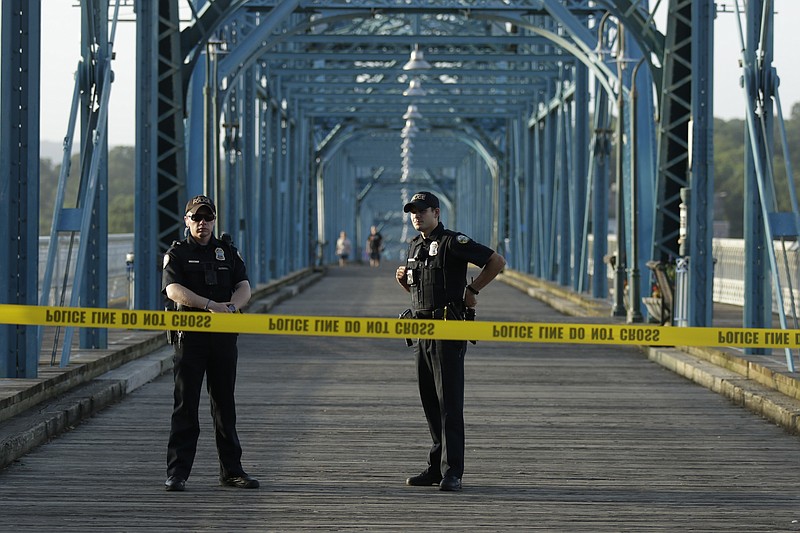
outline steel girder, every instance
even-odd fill
[[[39,148],[40,44],[41,0],[4,0],[0,9],[2,27],[0,49],[0,126],[0,205],[4,206],[0,225],[0,303],[35,305],[38,299],[38,274],[37,270],[39,225]],[[11,325],[0,325],[0,378],[32,378],[37,376],[38,356],[36,328]]]
[[[113,36],[118,16],[118,6],[114,10],[110,32],[108,27],[109,13],[107,3],[82,4],[82,36],[81,43],[82,61],[78,64],[73,101],[53,214],[49,245],[40,301],[41,305],[50,305],[51,284],[60,253],[58,236],[63,233],[69,234],[70,242],[62,285],[54,289],[56,302],[64,305],[69,275],[71,277],[71,291],[68,305],[101,308],[108,304],[108,279],[107,258],[108,236],[107,212],[108,198],[107,143],[108,113],[113,73],[111,68]],[[65,193],[70,174],[70,157],[79,110],[81,127],[78,197],[74,207],[65,207]],[[105,348],[107,344],[107,330],[100,328],[80,328],[80,348]],[[60,366],[66,367],[70,360],[74,328],[66,327],[60,341],[61,328],[57,328],[54,343],[62,342]],[[77,256],[73,262],[71,255],[77,240]],[[57,350],[54,345],[52,364]]]
[[[101,308],[108,304],[108,157],[108,111],[113,74],[111,64],[113,53],[108,29],[109,13],[107,1],[90,4],[85,3],[81,6],[84,11],[81,47],[86,82],[81,95],[81,131],[80,150],[81,192],[84,196],[80,201],[80,208],[84,210],[81,228],[81,238],[73,283],[79,290],[79,294],[73,294],[71,305]],[[80,328],[79,335],[81,348],[107,348],[107,330],[103,328]],[[70,328],[65,333],[61,365],[65,366],[69,359]],[[114,16],[112,30],[116,29]]]
[[[745,132],[745,177],[744,234],[748,237],[745,241],[745,301],[743,326],[748,327],[772,327],[772,295],[773,287],[770,276],[776,269],[769,268],[771,254],[768,249],[773,239],[768,227],[768,211],[772,211],[775,204],[774,190],[763,186],[766,182],[766,173],[763,166],[774,150],[772,100],[774,89],[768,77],[773,54],[772,49],[771,20],[763,20],[768,33],[761,35],[761,25],[749,24],[745,30],[744,74],[743,80],[747,97],[747,121],[756,124],[764,120],[763,136],[760,125],[754,128],[748,127]],[[747,20],[761,20],[764,6],[772,3],[764,0],[748,2],[746,10]],[[747,351],[754,354],[766,354],[768,350],[755,348]],[[762,59],[756,59],[759,50],[763,55]],[[763,210],[762,205],[770,207]],[[768,18],[772,18],[771,9]]]
[[[713,92],[712,64],[714,3],[710,1],[671,0],[669,6],[667,37],[665,45],[660,116],[659,170],[655,205],[654,260],[669,264],[680,256],[688,256],[688,276],[676,290],[676,312],[680,325],[701,326],[711,325],[712,303],[713,258],[711,254],[711,240],[713,236],[713,178],[712,145],[713,107],[710,99]],[[688,206],[688,245],[683,255],[679,249],[681,193],[683,189],[691,189],[691,202]],[[693,145],[689,147],[690,129],[692,130]]]
[[[292,17],[279,24],[263,43],[249,41],[245,61],[230,65],[225,78],[226,88],[258,62],[266,100],[280,107],[272,108],[268,127],[257,129],[258,141],[250,140],[245,146],[269,146],[257,168],[270,172],[278,189],[291,187],[317,172],[312,146],[343,122],[356,119],[361,127],[387,127],[396,131],[401,121],[388,121],[375,117],[360,117],[361,111],[343,107],[341,116],[310,116],[312,110],[298,97],[303,91],[298,84],[314,81],[315,70],[291,72],[298,66],[296,54],[270,60],[269,51],[288,54],[321,52],[327,56],[319,61],[332,62],[330,54],[350,49],[341,35],[368,35],[373,50],[365,53],[383,52],[378,27],[388,29],[386,18],[399,19],[396,34],[429,41],[423,46],[430,56],[439,51],[451,61],[453,53],[465,51],[447,48],[448,36],[465,34],[471,38],[483,35],[498,39],[497,43],[480,50],[480,54],[542,55],[540,62],[523,69],[518,67],[528,64],[516,57],[509,61],[505,72],[489,73],[496,87],[506,87],[507,81],[517,84],[495,95],[505,97],[520,96],[515,107],[512,100],[502,101],[496,109],[487,107],[471,120],[473,131],[479,131],[496,147],[502,147],[502,158],[497,160],[499,182],[491,188],[493,194],[510,199],[511,152],[514,116],[523,113],[535,115],[565,92],[548,77],[576,58],[589,67],[605,90],[613,94],[614,77],[607,65],[594,54],[593,27],[574,23],[574,19],[598,22],[600,7],[610,8],[648,52],[657,51],[660,40],[638,2],[625,0],[559,2],[532,0],[510,3],[499,0],[442,0],[417,4],[398,0],[381,2],[318,0],[287,2],[217,0],[206,2],[202,11],[194,10],[198,17],[181,32],[178,46],[175,39],[178,24],[175,16],[177,0],[167,0],[158,4],[162,17],[142,16],[138,23],[160,30],[148,33],[140,26],[139,57],[158,58],[158,69],[140,69],[139,118],[139,169],[150,168],[137,181],[137,197],[146,197],[150,205],[137,210],[137,228],[143,248],[137,248],[137,292],[137,307],[157,307],[158,296],[152,264],[180,227],[169,215],[179,213],[183,198],[172,197],[174,187],[185,188],[187,180],[181,154],[183,143],[178,116],[186,110],[185,96],[193,71],[200,61],[208,39],[222,31],[223,25],[247,12],[262,20],[268,20],[270,13],[292,3]],[[494,215],[502,217],[496,226],[507,229],[511,241],[522,238],[522,227],[510,221],[538,217],[542,213],[534,212],[511,216],[507,205],[499,205]],[[462,177],[454,172],[460,167],[437,167],[419,163],[418,183],[434,183],[443,176],[460,182]],[[456,80],[485,91],[484,98],[492,96],[491,91],[476,86],[487,85],[486,71],[459,64],[461,79]],[[259,257],[261,264],[284,262],[289,267],[297,263],[285,242],[269,242],[271,257]],[[258,239],[265,241],[288,228],[279,225],[287,220],[282,218],[267,226],[266,220],[259,224]],[[360,161],[338,162],[330,167],[351,176],[364,174]],[[442,129],[463,127],[458,120],[434,116],[432,110],[430,120]],[[536,27],[547,26],[554,30],[548,37],[554,46],[539,45]],[[521,160],[534,163],[533,142],[518,142],[524,156]],[[382,82],[387,73],[366,73],[357,83],[372,84]],[[301,33],[323,36],[322,46],[312,50],[313,42],[299,42]],[[293,168],[289,159],[301,152],[304,142],[308,143],[306,159]],[[539,79],[545,83],[532,94],[522,95],[531,79]],[[498,40],[510,34],[528,40],[529,45]],[[483,159],[469,154],[461,167],[483,163]],[[521,71],[537,71],[538,78],[513,78]],[[541,157],[555,157],[555,144],[551,143]],[[349,78],[331,78],[335,73],[329,72],[325,80],[345,84]],[[533,188],[523,173],[526,199]],[[262,173],[257,189],[270,190]],[[467,175],[490,174],[487,169],[473,172],[466,168]],[[463,54],[475,63],[475,48]],[[423,131],[420,140],[433,138],[432,131]],[[348,214],[342,213],[331,224],[338,225]],[[289,130],[287,125],[299,120],[297,130]],[[391,53],[396,57],[401,47],[396,43]],[[137,10],[147,10],[145,3],[137,3]],[[492,204],[505,204],[501,199],[491,198]],[[315,197],[310,184],[305,195]],[[389,221],[398,219],[388,214],[381,219]],[[147,121],[158,126],[147,131]],[[537,137],[538,132],[527,132],[524,136]],[[575,83],[574,75],[570,73],[569,86]],[[259,125],[263,120],[263,107],[259,112]],[[537,261],[536,253],[530,253],[530,261]],[[237,47],[237,53],[245,55],[245,49]],[[562,136],[562,147],[566,146],[567,136]],[[560,228],[565,234],[576,229]],[[297,174],[290,179],[286,171]],[[325,99],[324,88],[318,91]],[[152,236],[149,227],[157,228]],[[486,111],[497,113],[492,118]]]
[[[290,183],[284,175],[296,160],[297,167],[334,181],[370,175],[372,168],[386,168],[380,186],[384,188],[400,157],[385,154],[402,123],[400,115],[410,99],[402,97],[403,87],[413,76],[399,68],[406,51],[419,44],[434,61],[434,73],[423,74],[423,84],[431,92],[416,102],[426,124],[416,140],[418,145],[433,144],[443,130],[455,130],[481,132],[493,147],[504,146],[494,164],[499,170],[491,189],[493,209],[493,244],[524,242],[523,228],[547,244],[548,254],[527,253],[548,271],[559,272],[559,282],[583,287],[580,277],[588,274],[573,258],[583,256],[589,229],[587,206],[598,212],[596,199],[606,195],[592,190],[588,183],[603,183],[588,162],[588,154],[575,148],[589,143],[588,102],[574,103],[575,85],[587,86],[577,75],[576,58],[590,69],[605,90],[614,93],[614,73],[594,51],[598,42],[592,36],[600,14],[591,2],[570,2],[568,10],[558,2],[484,2],[468,3],[430,2],[423,5],[394,2],[315,2],[250,2],[243,3],[215,2],[216,21],[204,13],[202,29],[187,28],[182,34],[200,36],[194,47],[184,39],[186,55],[198,64],[204,42],[212,37],[226,43],[226,56],[219,60],[212,84],[219,89],[220,106],[231,119],[249,104],[240,101],[241,83],[257,64],[260,98],[281,107],[281,131],[288,123],[305,129],[316,144],[345,123],[360,129],[385,129],[390,133],[359,138],[359,144],[318,163],[309,158],[274,160],[279,182]],[[534,161],[530,144],[514,139],[529,128],[510,128],[518,118],[540,114],[541,106],[558,110],[548,127],[549,143],[539,146],[541,158],[558,160],[558,182],[546,186],[547,193],[559,195],[561,208],[544,218],[535,203],[521,202],[515,214],[508,206],[511,199],[512,145],[521,150],[520,160]],[[440,150],[414,149],[413,167],[419,170],[418,184],[457,175],[454,186],[477,190],[462,175],[478,176],[468,151],[462,161],[442,161]],[[341,228],[356,225],[357,216],[333,209],[318,200],[318,241],[331,240]],[[296,139],[291,132],[266,141],[267,130],[256,133],[243,128],[238,143],[242,146],[279,146],[284,153],[284,139]],[[645,14],[626,8],[619,18],[646,31],[640,38],[646,43],[660,43]],[[542,224],[560,212],[552,236],[539,238],[537,226],[518,225],[532,217]],[[237,151],[224,179],[236,181],[242,155]],[[347,190],[347,186],[315,180],[321,198],[328,198],[325,189]],[[527,197],[532,186],[524,172],[513,186]],[[257,238],[242,235],[243,241],[254,242],[267,238],[260,232]],[[593,136],[595,146],[602,146],[606,133]],[[285,233],[278,208],[278,230],[269,234]],[[394,183],[395,190],[408,189],[407,183]],[[568,81],[564,86],[553,81],[565,76]],[[625,200],[627,219],[633,217]],[[551,246],[561,242],[557,255]]]
[[[779,209],[773,165],[775,121],[773,106],[780,112],[777,77],[772,65],[774,17],[771,0],[758,0],[746,4],[747,27],[744,32],[740,31],[742,50],[743,83],[746,97],[745,167],[745,279],[744,327],[772,327],[773,293],[781,329],[798,328],[797,306],[794,295],[794,287],[797,282],[796,276],[786,264],[786,241],[796,241],[800,235],[800,211],[790,166],[787,162],[788,189],[792,211],[781,212]],[[782,118],[779,113],[778,120],[785,157],[787,158],[787,141]],[[785,273],[781,277],[775,245],[781,243]],[[788,371],[793,372],[795,368],[792,350],[784,349]],[[762,354],[771,351],[750,347],[747,353]],[[789,324],[787,316],[787,306],[792,314],[793,324]],[[740,10],[738,0],[736,6],[738,23]],[[766,275],[766,264],[769,268],[770,276]]]
[[[187,199],[187,194],[183,115],[184,107],[183,81],[181,76],[184,55],[181,51],[177,0],[166,0],[157,2],[136,2],[137,29],[136,158],[135,181],[136,189],[135,218],[135,307],[142,309],[163,309],[164,301],[160,294],[161,277],[160,273],[161,257],[173,241],[182,237],[183,227],[183,208]]]
[[[688,302],[686,315],[686,326],[711,326],[713,316],[713,281],[714,259],[712,255],[714,186],[713,141],[713,57],[714,23],[716,4],[710,0],[692,2],[692,5],[692,107],[692,137],[690,169],[691,173],[691,200],[688,207],[688,227],[691,232],[687,234],[688,243],[684,244],[689,256]]]

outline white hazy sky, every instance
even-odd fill
[[[61,142],[66,134],[71,96],[74,85],[74,74],[80,55],[80,12],[75,0],[42,0],[42,48],[41,135],[43,140]],[[135,140],[135,26],[132,21],[118,24],[115,46],[116,58],[114,62],[115,80],[112,86],[108,136],[110,145],[133,145]],[[715,82],[714,115],[725,120],[743,117],[743,92],[739,85],[740,71],[738,64],[740,49],[735,13],[719,13],[715,27]],[[800,0],[775,0],[775,48],[773,64],[781,80],[779,92],[785,115],[789,113],[793,104],[800,101],[800,71],[797,67],[797,57],[792,61],[793,54],[800,52],[800,33],[795,25],[800,18]],[[131,8],[123,8],[121,14],[129,21],[133,18]],[[733,10],[734,0],[720,0],[717,4],[726,5],[729,11]]]

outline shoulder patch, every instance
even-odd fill
[[[162,270],[167,268],[167,266],[170,260],[170,257],[168,253],[165,253],[163,257],[163,261]]]
[[[461,234],[459,234],[456,238],[457,242],[460,244],[466,244],[470,242],[470,238],[468,236]]]

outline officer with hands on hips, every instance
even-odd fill
[[[421,233],[409,244],[407,264],[396,269],[396,280],[411,295],[413,316],[420,319],[463,319],[467,310],[476,307],[478,293],[495,278],[505,266],[505,260],[500,254],[460,233],[445,229],[439,220],[440,212],[438,197],[425,191],[415,194],[403,211],[411,214],[412,225]],[[466,340],[417,339],[415,354],[419,392],[433,443],[428,455],[428,467],[420,474],[407,479],[406,484],[414,486],[426,486],[437,485],[441,491],[459,491],[462,487],[465,442],[463,413],[464,393],[464,358],[466,351]],[[466,278],[469,262],[483,269],[468,285]]]
[[[203,379],[206,378],[220,467],[220,485],[241,488],[259,488],[259,482],[244,472],[241,463],[242,451],[236,429],[236,416],[234,395],[238,354],[236,333],[178,332],[174,363],[174,409],[172,415],[167,457],[167,478],[165,485],[166,491],[183,491],[194,461],[200,429],[198,411]],[[216,238],[213,233],[217,209],[210,198],[201,195],[193,198],[186,204],[184,220],[189,233],[184,241],[176,241],[165,254],[162,275],[162,292],[177,305],[178,311],[225,313],[236,312],[250,300],[251,290],[244,263],[237,250],[230,243]]]

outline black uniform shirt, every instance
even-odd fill
[[[228,302],[237,284],[248,279],[244,262],[235,247],[212,236],[208,244],[204,246],[195,241],[190,235],[186,240],[174,243],[165,255],[162,276],[162,293],[166,294],[166,287],[173,283],[177,283],[203,297],[219,302]]]
[[[486,265],[494,250],[469,238],[465,235],[445,229],[442,223],[425,239],[420,234],[410,242],[407,266],[413,272],[409,281],[412,286],[412,304],[416,310],[432,310],[461,301],[467,283],[466,279],[467,267],[469,262],[481,268]]]

